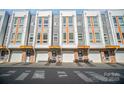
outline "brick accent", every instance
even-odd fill
[[[84,62],[88,62],[89,60],[88,55],[88,51],[86,50],[84,50],[84,53],[83,58]]]
[[[74,50],[74,62],[77,63],[78,61],[78,51],[76,50]]]
[[[110,53],[110,63],[116,63],[116,61],[115,54],[113,50],[111,50]]]
[[[106,62],[105,55],[104,51],[101,51],[101,57],[102,63],[105,63]]]
[[[22,62],[26,62],[26,51],[24,49],[22,52]]]
[[[30,59],[30,63],[35,63],[35,59],[34,61],[35,57],[34,54],[31,54]]]

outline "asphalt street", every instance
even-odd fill
[[[0,84],[124,84],[124,69],[101,69],[95,68],[97,69],[87,68],[41,68],[17,67],[0,67]]]

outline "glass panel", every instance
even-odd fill
[[[93,17],[94,22],[94,26],[98,26],[98,17],[96,16]]]
[[[21,41],[22,33],[18,33],[17,36],[17,41]]]
[[[48,39],[48,34],[47,33],[43,33],[43,39],[46,40]]]
[[[30,34],[29,41],[29,42],[33,42],[33,34]]]
[[[71,20],[73,20],[71,15],[70,17],[69,15],[69,23],[70,23],[74,22]]]
[[[38,24],[41,25],[42,23],[42,17],[39,17],[38,20]]]
[[[40,33],[38,33],[37,36],[37,40],[41,39],[40,38]]]
[[[66,39],[66,33],[63,33],[63,39]]]
[[[66,17],[63,17],[63,23],[66,24]]]
[[[24,17],[21,17],[20,20],[20,24],[23,25],[24,23]]]
[[[69,33],[69,39],[74,39],[73,33]]]
[[[14,24],[17,24],[18,20],[18,17],[15,17],[14,20]]]
[[[120,41],[120,34],[118,33],[116,33],[118,41],[119,39]]]
[[[96,42],[100,42],[100,33],[95,33],[96,37]]]
[[[48,17],[44,17],[44,24],[47,24],[48,26]]]

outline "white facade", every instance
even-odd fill
[[[88,56],[91,62],[92,61],[94,63],[101,63],[101,55],[99,51],[90,51]]]
[[[21,62],[22,58],[22,52],[20,51],[14,51],[11,53],[10,62],[17,62],[15,63],[20,62]]]
[[[124,51],[117,51],[115,57],[116,55],[116,61],[119,63],[124,63]]]
[[[119,45],[120,47],[124,47],[124,44],[120,44],[122,43],[118,44],[118,42],[116,32],[117,27],[115,30],[113,18],[111,17],[116,16],[124,16],[124,10],[109,10],[108,13],[109,20],[111,28],[113,39],[114,37],[114,44],[112,45]],[[124,29],[122,29],[122,32],[124,32]]]
[[[85,27],[86,39],[87,43],[86,41],[86,45],[88,45],[92,48],[104,48],[105,47],[105,43],[103,30],[101,16],[100,11],[85,11],[83,12],[84,16],[84,23]],[[90,38],[88,28],[88,21],[87,17],[89,16],[97,16],[98,18],[99,31],[100,31],[101,42],[99,43],[90,43]]]
[[[8,34],[7,44],[8,48],[18,48],[22,45],[26,45],[28,31],[29,17],[29,12],[27,11],[13,11],[11,20],[10,25],[10,26]],[[12,31],[15,31],[13,30],[14,18],[16,17],[24,17],[24,20],[23,29],[21,33],[22,33],[21,42],[22,43],[16,44],[11,43],[11,38],[12,40],[11,36],[12,38],[12,33],[16,33]]]
[[[63,47],[64,48],[76,48],[78,45],[78,41],[77,37],[78,39],[77,34],[77,28],[76,15],[76,11],[60,11],[60,26],[59,30],[60,32],[59,31],[60,36],[60,40],[59,38],[60,42],[59,45]],[[74,32],[74,44],[63,44],[62,39],[62,34],[63,36],[62,31],[62,17],[65,16],[72,16],[73,18]]]
[[[37,11],[36,13],[35,24],[34,33],[34,37],[33,46],[36,48],[49,48],[50,45],[51,47],[51,42],[52,38],[51,40],[52,35],[51,37],[52,29],[52,11]],[[48,35],[48,43],[46,44],[38,45],[36,39],[37,41],[36,37],[37,39],[37,31],[38,21],[38,17],[48,17],[48,30],[49,28]]]
[[[48,61],[48,52],[44,51],[37,51],[36,56],[36,63],[40,62],[44,62]]]

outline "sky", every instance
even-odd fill
[[[124,0],[0,0],[0,9],[124,9]]]

